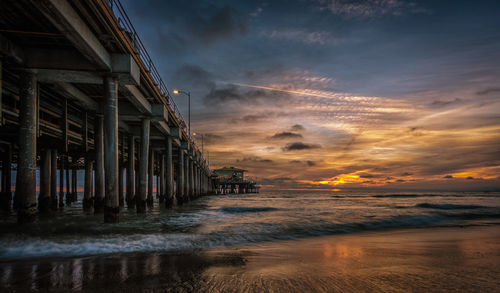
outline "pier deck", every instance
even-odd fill
[[[153,199],[153,179],[159,182],[158,196],[168,207],[211,192],[210,171],[205,159],[186,128],[186,124],[145,48],[118,0],[93,0],[89,1],[67,0],[4,0],[0,12],[0,146],[2,153],[2,190],[0,202],[2,209],[12,208],[10,177],[13,165],[17,172],[13,207],[17,210],[19,223],[34,221],[37,211],[47,213],[75,200],[77,183],[76,169],[85,169],[84,208],[103,213],[105,222],[119,221],[119,207],[126,204],[141,213]],[[40,170],[40,191],[37,199],[36,169]]]

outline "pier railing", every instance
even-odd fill
[[[135,49],[137,54],[147,69],[155,84],[158,88],[163,96],[166,97],[167,102],[173,110],[176,117],[180,122],[180,126],[185,132],[196,150],[198,149],[191,133],[189,133],[184,119],[160,75],[143,43],[119,0],[107,0],[107,2],[121,26],[127,33],[131,43]]]

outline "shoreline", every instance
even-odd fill
[[[437,291],[448,290],[496,292],[500,287],[500,230],[496,224],[492,226],[442,227],[399,229],[315,237],[305,239],[270,242],[230,247],[168,252],[144,252],[75,257],[68,257],[5,261],[0,262],[0,286],[8,291],[38,290],[113,291],[147,291],[162,290],[178,292],[233,292],[246,287],[250,293],[261,291],[290,292],[343,290],[348,292],[371,291]]]

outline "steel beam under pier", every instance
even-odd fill
[[[29,71],[23,71],[20,73],[19,92],[20,105],[19,122],[19,143],[18,164],[16,180],[16,188],[15,195],[19,203],[18,210],[18,223],[34,222],[36,213],[36,145],[37,141],[36,134],[36,92],[37,82],[35,74]]]
[[[114,223],[119,222],[119,207],[118,184],[118,115],[118,83],[116,77],[112,76],[106,76],[104,79],[104,86],[105,106],[104,111],[105,115],[104,120],[104,140],[105,144],[104,151],[105,181],[105,194],[104,217],[104,222]]]

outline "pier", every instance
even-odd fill
[[[118,0],[73,1],[69,0],[4,0],[0,12],[0,141],[2,172],[0,207],[5,210],[16,209],[19,223],[33,222],[38,213],[50,213],[74,202],[78,194],[77,170],[84,170],[83,209],[103,214],[104,222],[119,222],[120,207],[136,208],[137,213],[144,213],[156,197],[165,206],[179,205],[212,192],[213,187],[210,169],[205,158],[198,148],[156,67]],[[16,172],[15,186],[10,185],[14,167]]]
[[[226,166],[221,168],[213,170],[212,179],[215,194],[232,194],[259,193],[260,188],[255,181],[251,180],[245,179],[244,174],[247,170],[242,169],[231,166]]]

